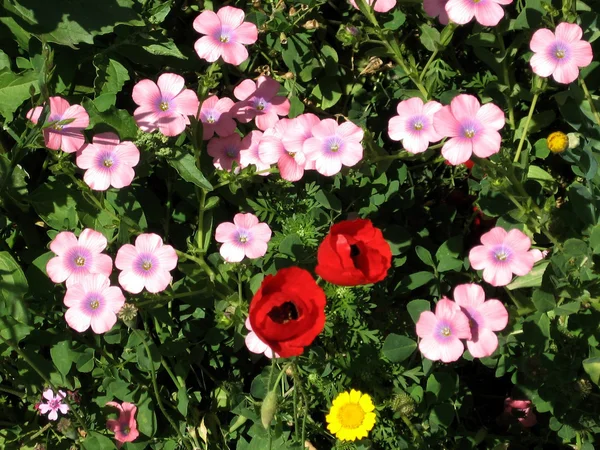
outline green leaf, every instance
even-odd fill
[[[392,19],[384,23],[384,28],[391,30],[396,30],[400,28],[404,24],[406,20],[406,15],[399,9],[394,9],[391,13]]]
[[[29,314],[23,297],[28,293],[28,284],[24,274],[20,266],[8,252],[2,251],[0,254],[0,316],[8,316],[24,324],[29,324]]]
[[[182,154],[178,159],[169,159],[169,164],[176,170],[183,179],[199,187],[208,191],[212,191],[213,187],[210,182],[206,179],[201,171],[197,167],[194,157],[190,154]]]
[[[396,286],[396,290],[398,290],[401,292],[406,292],[411,291],[427,284],[436,278],[433,273],[424,271],[420,271],[408,275],[404,277],[400,283]]]
[[[413,300],[407,304],[407,309],[415,325],[418,321],[422,312],[431,310],[431,306],[429,301],[425,300],[417,299],[418,300]]]
[[[148,393],[144,392],[141,396],[137,404],[138,408],[137,419],[139,432],[151,438],[156,433],[157,421],[152,400]]]
[[[31,194],[29,200],[37,213],[48,226],[56,230],[71,230],[76,228],[78,224],[77,205],[76,196],[80,195],[79,192],[68,187],[68,181],[64,178],[49,179],[50,180],[43,184]]]
[[[113,440],[95,431],[91,431],[90,433],[81,444],[85,450],[107,450],[116,449],[116,446]]]
[[[555,182],[554,178],[546,171],[539,167],[534,165],[530,165],[528,169],[527,178],[533,180],[545,182]]]
[[[128,139],[133,140],[137,138],[138,128],[134,119],[128,111],[121,109],[117,109],[113,106],[106,110],[101,111],[95,101],[85,98],[82,103],[90,118],[90,127],[96,129],[96,127],[101,128],[109,127],[117,133],[122,141]],[[94,130],[97,132],[100,130]]]
[[[394,363],[402,362],[403,361],[410,357],[417,347],[417,343],[413,340],[405,336],[398,335],[392,333],[387,336],[384,342],[382,349],[383,355],[389,360]]]
[[[186,417],[188,408],[189,400],[189,398],[186,390],[184,386],[181,386],[178,391],[177,396],[178,403],[177,404],[177,408],[180,413],[185,417]]]
[[[600,254],[600,225],[597,225],[593,227],[590,237],[590,239],[589,243],[592,250],[594,254]]]
[[[342,206],[340,200],[333,194],[329,193],[319,190],[314,196],[315,200],[322,206],[327,209],[329,209],[337,212],[341,212]]]
[[[543,261],[533,267],[532,271],[527,274],[528,275],[516,277],[510,284],[505,287],[510,290],[511,290],[529,287],[537,287],[541,286],[543,275],[547,267],[548,267],[549,261]]]
[[[341,89],[336,77],[328,76],[321,79],[312,91],[312,94],[316,99],[320,107],[325,110],[335,105],[341,99]]]
[[[86,348],[83,353],[79,356],[75,362],[76,363],[76,367],[79,372],[88,373],[92,371],[94,367],[94,356],[95,350],[92,348]]]
[[[440,45],[440,32],[436,29],[428,25],[424,24],[421,27],[421,34],[420,38],[421,42],[426,49],[432,52],[436,50]]]
[[[546,312],[551,310],[556,307],[556,302],[554,296],[550,293],[544,291],[540,289],[536,289],[532,295],[532,300],[537,310],[541,312]]]
[[[446,372],[435,372],[428,377],[426,391],[433,394],[436,398],[437,402],[443,402],[450,399],[455,394],[458,383],[458,378],[454,373]]]
[[[121,63],[102,54],[97,54],[93,62],[96,69],[96,78],[94,81],[94,86],[97,92],[105,94],[115,94],[120,92],[123,86],[130,78],[128,71]]]
[[[13,119],[13,114],[22,103],[30,97],[32,88],[35,93],[39,93],[38,74],[33,71],[28,71],[23,74],[16,74],[7,69],[0,70],[0,114],[10,123]]]
[[[436,266],[434,262],[430,252],[428,250],[421,246],[416,246],[415,249],[417,255],[422,262],[431,267],[435,268]]]
[[[595,357],[586,359],[582,362],[585,372],[589,375],[591,380],[596,384],[600,386],[600,357]]]
[[[56,344],[50,349],[50,353],[52,360],[59,371],[62,375],[66,376],[69,372],[71,368],[72,364],[78,355],[72,351],[71,345],[71,341],[65,341],[61,341]]]

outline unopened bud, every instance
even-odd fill
[[[292,17],[297,14],[297,11],[295,7],[290,7],[288,13],[290,17]]]
[[[294,73],[290,72],[286,72],[282,77],[282,78],[287,79],[289,80],[294,78],[295,77]]]
[[[303,27],[304,28],[308,30],[318,29],[320,26],[319,22],[317,20],[313,19],[306,22],[302,25]]]
[[[568,142],[568,148],[570,149],[574,149],[579,147],[580,143],[580,135],[577,133],[569,133],[567,134]]]
[[[411,416],[415,411],[415,403],[414,399],[405,393],[400,393],[395,395],[391,403],[391,407],[394,411],[399,413],[405,416]]]
[[[261,409],[261,421],[264,428],[268,429],[277,409],[277,403],[278,399],[276,390],[271,390],[266,396],[262,404]]]
[[[138,310],[136,306],[130,303],[125,303],[122,308],[118,313],[119,317],[125,324],[129,328],[133,328],[135,325]]]
[[[553,153],[562,153],[568,148],[569,140],[566,134],[559,131],[557,131],[550,134],[547,139],[547,146],[549,150]]]

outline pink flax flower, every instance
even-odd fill
[[[471,21],[474,16],[478,23],[484,26],[496,26],[504,16],[504,11],[501,5],[509,5],[514,0],[448,0],[445,7],[449,19],[458,24],[462,25]]]
[[[374,11],[377,12],[385,13],[389,11],[396,6],[396,0],[365,0],[365,3],[370,6],[372,6]],[[349,2],[354,8],[359,9],[356,0],[349,0]]]
[[[121,142],[116,134],[111,132],[106,132],[94,136],[93,143],[85,145],[77,157],[76,162],[78,167],[85,170],[84,180],[92,190],[106,191],[110,186],[120,188],[130,185],[135,175],[133,168],[138,164],[140,157],[140,152],[133,142],[127,141]]]
[[[290,101],[285,97],[276,95],[280,88],[280,84],[272,78],[260,75],[256,83],[252,79],[247,79],[241,82],[234,90],[234,95],[239,101],[231,111],[235,111],[236,119],[242,123],[247,123],[254,119],[257,127],[263,131],[274,126],[279,119],[279,116],[285,116],[289,114],[290,108]]]
[[[43,396],[47,401],[47,403],[40,403],[37,408],[41,414],[48,414],[48,419],[53,421],[57,420],[58,416],[58,411],[60,411],[63,415],[67,414],[70,408],[67,404],[62,402],[66,396],[65,392],[60,389],[55,396],[52,389],[48,389],[43,392]]]
[[[313,137],[312,129],[320,123],[320,119],[315,115],[311,113],[305,113],[292,119],[293,124],[287,131],[282,140],[284,146],[288,152],[294,154],[303,153],[304,142]],[[315,170],[315,161],[306,159],[304,165],[304,170]]]
[[[215,133],[222,137],[230,136],[235,132],[236,124],[230,111],[234,105],[234,101],[227,97],[220,99],[214,95],[207,98],[202,104],[198,118],[203,124],[203,140],[209,140]]]
[[[207,149],[208,154],[213,157],[213,164],[216,168],[230,172],[232,170],[234,161],[237,165],[235,172],[236,174],[242,167],[240,153],[243,147],[242,138],[237,134],[233,134],[229,136],[220,138],[216,137],[212,139],[208,142]]]
[[[71,232],[59,232],[51,243],[50,248],[57,256],[49,260],[46,266],[46,271],[51,280],[56,283],[67,282],[67,287],[80,281],[88,275],[97,273],[109,277],[112,271],[112,259],[101,252],[107,247],[107,240],[104,235],[92,229],[84,229],[78,238]]]
[[[416,325],[416,333],[421,339],[419,343],[419,349],[426,358],[435,361],[440,360],[445,363],[456,361],[461,357],[464,351],[464,345],[460,339],[471,339],[471,334],[468,317],[464,314],[456,303],[446,298],[442,298],[436,305],[435,314],[430,311],[426,311],[422,312]]]
[[[194,47],[199,57],[209,62],[215,62],[221,57],[227,63],[238,66],[248,58],[248,50],[243,46],[255,43],[258,38],[258,30],[255,24],[248,22],[244,22],[245,14],[243,10],[228,5],[219,9],[217,13],[207,10],[203,11],[193,22],[194,29],[199,33],[206,35],[196,41]]]
[[[140,106],[134,112],[134,117],[141,130],[145,132],[152,132],[158,129],[164,136],[175,136],[181,134],[190,123],[188,116],[197,116],[199,102],[196,93],[190,89],[185,89],[184,78],[179,75],[171,73],[164,73],[158,79],[156,83],[148,79],[141,80],[134,86],[132,96],[135,103]]]
[[[503,414],[505,418],[516,417],[519,423],[524,427],[528,428],[537,424],[537,419],[535,414],[533,411],[533,407],[531,401],[527,400],[517,400],[510,398],[506,398],[504,402],[504,412]]]
[[[454,300],[461,308],[463,312],[469,319],[471,327],[471,339],[467,340],[467,347],[472,356],[476,358],[481,358],[491,356],[498,346],[498,339],[494,331],[500,331],[504,329],[508,322],[508,313],[504,305],[498,299],[492,299],[486,300],[484,291],[482,287],[476,284],[462,284],[455,287],[454,292]]]
[[[257,217],[250,213],[239,213],[234,216],[233,223],[229,222],[222,223],[216,228],[215,235],[215,240],[223,244],[220,248],[220,253],[226,262],[241,262],[245,256],[251,259],[255,259],[264,256],[267,250],[267,244],[271,238],[271,228],[265,223],[260,223]]]
[[[245,327],[249,332],[245,338],[245,342],[246,346],[250,352],[257,354],[263,354],[271,360],[273,356],[278,357],[280,356],[276,353],[274,354],[272,349],[257,336],[252,330],[252,329],[249,317],[245,320]]]
[[[137,428],[137,423],[135,416],[137,408],[134,404],[127,402],[120,404],[116,402],[107,402],[105,406],[113,407],[119,410],[119,415],[118,419],[111,419],[107,420],[106,425],[107,428],[115,433],[115,439],[117,442],[117,447],[119,448],[126,442],[132,442],[139,437],[139,432]]]
[[[253,130],[242,139],[239,155],[240,166],[245,168],[251,164],[256,167],[257,174],[268,177],[270,165],[261,160],[259,154],[259,145],[263,136],[263,132],[257,130]]]
[[[78,151],[85,143],[85,138],[82,131],[89,126],[89,116],[85,109],[79,105],[70,105],[68,101],[60,97],[57,96],[49,98],[50,104],[50,111],[45,123],[56,123],[43,129],[43,134],[46,147],[53,150],[57,150],[61,149],[67,153],[73,153]],[[30,110],[26,116],[29,120],[36,124],[38,123],[43,107],[39,106]]]
[[[284,144],[284,137],[289,134],[293,126],[293,121],[289,119],[281,119],[274,127],[267,130],[264,134],[259,145],[259,153],[260,159],[266,163],[271,164],[277,163],[281,177],[286,180],[292,182],[300,180],[304,173],[304,169],[306,162],[306,158],[303,151],[297,152],[290,151]]]
[[[117,320],[116,314],[120,311],[125,302],[125,298],[120,288],[116,286],[110,286],[110,280],[102,274],[93,274],[85,277],[77,283],[68,287],[64,299],[64,305],[68,307],[65,317],[68,325],[73,329],[79,332],[84,332],[91,326],[92,330],[97,334],[105,333],[113,327]]]
[[[494,286],[505,286],[511,282],[513,274],[523,276],[530,272],[537,258],[537,252],[530,250],[531,241],[524,233],[517,229],[513,229],[508,232],[500,227],[496,227],[481,236],[481,245],[472,248],[469,254],[470,264],[474,270],[483,270],[483,277],[485,281]]]
[[[388,133],[391,139],[397,141],[401,140],[404,147],[407,151],[414,154],[426,151],[430,143],[439,141],[443,138],[436,131],[433,125],[433,115],[442,108],[441,104],[435,101],[431,101],[424,104],[420,98],[415,97],[401,102],[397,106],[398,115],[391,118],[388,125]]]
[[[554,33],[548,29],[540,29],[534,33],[530,42],[530,48],[535,53],[530,61],[532,69],[538,76],[545,77],[551,76],[559,83],[567,84],[576,80],[579,74],[579,68],[588,66],[592,62],[593,56],[591,44],[581,39],[583,34],[581,26],[564,22],[558,25]]]
[[[423,0],[423,7],[427,15],[431,17],[438,17],[439,22],[444,25],[447,25],[449,22],[449,18],[445,8],[446,4],[448,0]]]
[[[306,140],[303,147],[307,160],[314,161],[316,170],[323,175],[330,176],[334,175],[340,171],[343,165],[350,167],[358,163],[363,158],[363,148],[361,143],[364,133],[362,129],[351,122],[346,122],[340,125],[333,119],[326,119],[321,121],[318,125],[314,126],[312,130],[313,137]]]
[[[161,237],[153,233],[145,233],[138,236],[135,241],[135,245],[125,244],[118,250],[114,265],[122,271],[119,275],[119,282],[125,291],[135,294],[140,293],[145,287],[149,293],[157,293],[166,289],[172,281],[170,271],[176,268],[178,259],[175,249],[170,245],[164,245]]]
[[[458,165],[467,162],[473,153],[482,158],[488,157],[500,151],[501,137],[498,131],[505,125],[505,116],[502,110],[491,102],[482,106],[475,96],[464,94],[460,94],[454,98],[449,106],[442,107],[434,116],[434,127],[439,136],[451,138],[443,144],[442,155],[453,165]]]

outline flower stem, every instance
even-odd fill
[[[536,92],[534,95],[525,124],[524,125],[519,143],[516,152],[513,162],[517,163],[520,159],[520,155],[526,138],[528,133],[530,124],[539,95],[539,92]]]
[[[434,60],[438,53],[438,49],[436,49],[431,55],[424,67],[419,77],[419,81],[422,82],[424,78],[427,73],[429,67]]]
[[[293,362],[293,367],[294,389],[299,388],[300,394],[302,398],[303,406],[304,411],[303,412],[302,424],[301,441],[302,446],[306,439],[306,421],[308,414],[308,397],[301,381],[300,376],[297,360]],[[295,425],[297,428],[297,423]]]
[[[505,46],[503,37],[497,26],[495,29],[496,35],[501,51],[503,55],[502,60],[503,82],[508,88],[506,92],[505,97],[508,109],[509,124],[511,128],[511,130],[515,130],[516,124],[515,125],[514,106],[512,100],[512,90],[507,59],[508,55]]]
[[[409,429],[411,432],[414,440],[420,444],[420,445],[423,444],[423,439],[420,433],[408,418],[406,415],[402,414],[400,416],[403,421]]]
[[[591,110],[595,118],[598,125],[600,125],[600,115],[596,109],[593,100],[592,96],[588,89],[586,84],[583,78],[580,78],[579,80],[582,88],[584,92],[585,96],[588,101],[590,105]]]

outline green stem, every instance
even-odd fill
[[[26,393],[15,390],[11,388],[3,387],[5,386],[0,386],[0,391],[3,392],[14,395],[18,397],[23,398],[26,396]]]
[[[203,290],[198,290],[196,291],[192,291],[180,293],[170,294],[161,296],[157,296],[156,298],[149,299],[141,302],[135,303],[135,306],[140,307],[150,304],[156,303],[164,301],[170,301],[174,299],[184,298],[196,295],[205,291]]]
[[[435,50],[431,55],[424,67],[419,77],[419,81],[422,82],[426,74],[429,67],[434,60],[438,53],[438,49],[435,49]]]
[[[420,433],[408,418],[406,415],[402,414],[400,416],[403,421],[409,429],[411,432],[414,440],[418,442],[419,444],[423,444],[423,439]]]
[[[508,88],[505,94],[505,97],[508,109],[509,124],[511,128],[511,130],[515,130],[516,126],[515,122],[514,107],[512,99],[512,88],[510,78],[509,69],[507,61],[508,55],[505,46],[503,37],[497,26],[495,30],[497,38],[502,54],[502,61],[503,79],[504,83]]]
[[[197,263],[205,272],[209,277],[210,281],[214,283],[216,277],[214,272],[206,262],[203,255],[195,256],[190,255],[182,251],[176,250],[176,252],[180,258],[187,259]]]
[[[517,149],[513,162],[517,163],[520,159],[520,155],[526,138],[528,133],[530,124],[539,95],[539,92],[536,92],[534,95],[525,124],[524,125],[519,143]]]
[[[196,236],[196,244],[201,254],[205,254],[204,243],[204,218],[206,195],[206,191],[199,188],[198,197],[198,206],[199,210],[198,219],[198,224]]]
[[[590,105],[591,110],[595,118],[598,125],[600,125],[600,115],[596,109],[593,100],[592,96],[588,89],[586,84],[583,78],[580,78],[579,80],[582,88],[584,92],[585,96],[588,101]]]
[[[306,422],[308,414],[308,397],[305,390],[303,385],[300,379],[300,374],[298,365],[296,361],[291,364],[293,364],[294,389],[298,388],[300,392],[302,399],[304,412],[302,420],[301,445],[306,441]],[[297,426],[297,423],[294,425]]]

